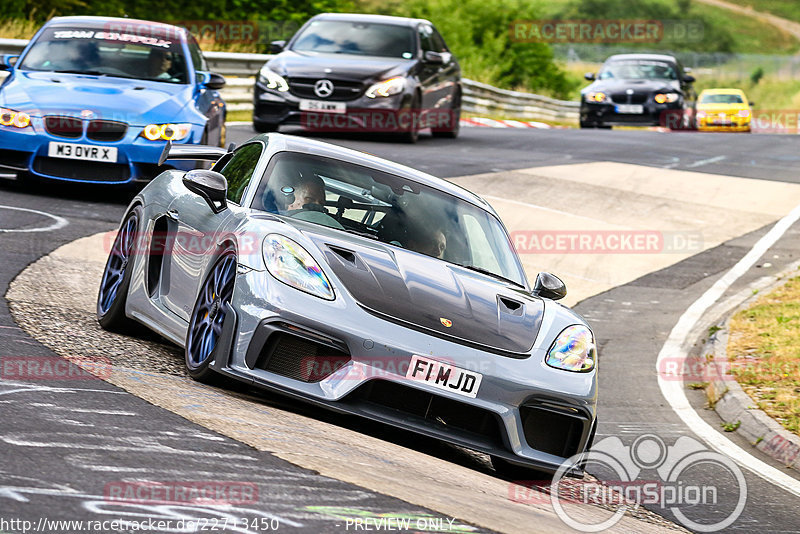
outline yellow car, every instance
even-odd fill
[[[696,116],[697,128],[702,131],[721,131],[750,132],[750,126],[752,113],[749,102],[744,92],[738,89],[726,88],[703,90],[697,99]]]

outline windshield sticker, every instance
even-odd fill
[[[122,42],[147,45],[155,47],[170,48],[173,42],[151,37],[123,33],[99,31],[98,32],[81,30],[64,30],[54,32],[54,39],[91,39]]]

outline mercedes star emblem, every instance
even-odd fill
[[[326,98],[330,96],[334,91],[334,87],[333,83],[329,80],[325,79],[320,79],[322,80],[317,81],[314,87],[315,94],[321,98]]]

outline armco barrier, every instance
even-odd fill
[[[539,95],[501,89],[467,79],[462,79],[463,95],[462,108],[465,112],[498,116],[508,118],[543,120],[576,121],[578,116],[579,102],[557,100]],[[229,110],[251,110],[254,79],[262,65],[273,56],[268,54],[234,53],[209,51],[204,53],[209,69],[228,77],[228,82],[222,94],[228,105]],[[0,39],[0,54],[15,54],[20,52],[29,41],[16,39]]]

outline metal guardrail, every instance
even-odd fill
[[[469,113],[486,114],[518,119],[576,121],[578,116],[579,102],[561,101],[539,95],[501,89],[467,79],[462,79],[463,91],[462,110]],[[204,53],[209,69],[228,77],[228,83],[221,93],[228,104],[228,110],[251,110],[255,77],[263,64],[273,56],[269,54],[236,53],[208,51]],[[11,39],[0,39],[0,54],[13,54],[21,52],[28,42],[27,40]]]

